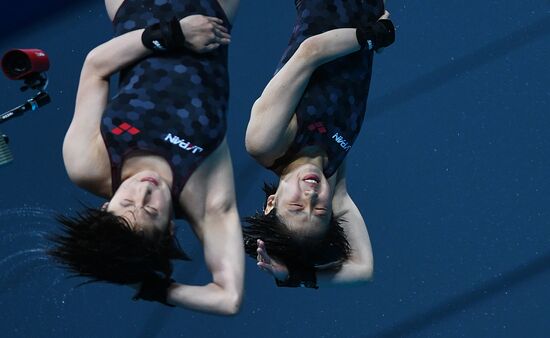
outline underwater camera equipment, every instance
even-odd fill
[[[51,102],[50,96],[45,90],[48,84],[48,80],[46,72],[50,66],[49,59],[46,53],[39,49],[12,49],[4,54],[1,61],[1,66],[4,73],[9,80],[23,80],[25,84],[20,88],[22,92],[31,89],[39,92],[24,103],[6,112],[0,114],[0,124],[5,122],[9,119],[21,115],[30,110],[34,111]],[[13,157],[8,146],[9,140],[7,136],[0,133],[0,165],[6,164],[12,161]]]

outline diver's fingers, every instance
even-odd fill
[[[267,250],[265,244],[262,240],[258,239],[257,242],[258,247],[257,252],[259,254],[262,256],[263,261],[268,262],[266,263],[271,264],[271,259],[267,252]]]
[[[228,30],[227,29],[227,28],[220,24],[213,22],[215,23],[212,23],[215,30],[220,30],[218,31],[222,32],[226,34],[229,34]]]
[[[260,262],[264,262],[264,258],[261,253],[262,251],[262,249],[261,248],[257,248],[257,261]]]
[[[219,25],[223,25],[224,21],[222,19],[215,17],[208,17],[209,20]]]
[[[231,41],[230,39],[224,38],[218,38],[217,43],[221,45],[228,45]]]
[[[214,50],[220,46],[220,43],[216,42],[206,45],[202,50],[202,52],[209,52]]]
[[[263,262],[268,263],[266,264],[271,264],[271,260],[264,249],[258,248],[257,251],[258,255],[262,256],[261,257],[260,261]]]
[[[224,32],[218,29],[217,28],[214,32],[215,36],[219,38],[230,39],[232,39],[231,38],[230,34]]]
[[[214,32],[211,36],[207,42],[205,42],[205,46],[203,47],[203,51],[211,51],[217,48],[221,45],[227,45],[231,42],[230,38],[220,36],[218,33]]]
[[[257,243],[258,248],[260,248],[264,250],[266,250],[265,245],[265,244],[260,238],[259,240],[258,238]]]
[[[261,270],[271,274],[273,274],[272,268],[271,265],[268,264],[263,262],[258,262],[257,265]]]
[[[231,36],[229,34],[222,32],[218,30],[215,30],[214,34],[216,39],[221,40],[225,39],[226,40],[230,40],[231,38]]]

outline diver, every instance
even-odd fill
[[[101,208],[87,208],[73,216],[58,216],[62,232],[51,237],[54,247],[48,252],[52,257],[76,276],[88,278],[88,282],[100,281],[131,286],[137,290],[134,298],[218,314],[229,315],[237,313],[242,299],[244,268],[241,227],[236,202],[231,159],[226,139],[226,116],[229,91],[227,56],[231,25],[239,0],[173,0],[169,1],[141,0],[105,0],[107,11],[113,23],[116,37],[94,48],[86,57],[81,72],[74,115],[63,144],[63,158],[69,178],[80,187],[108,200]],[[180,285],[171,278],[173,268],[171,260],[188,258],[179,245],[174,233],[174,217],[187,220],[203,246],[206,263],[213,280],[205,286]],[[109,77],[120,71],[119,87],[115,96],[109,100]]]
[[[382,0],[355,0],[334,2],[327,0],[296,0],[297,20],[286,51],[275,74],[253,106],[246,134],[246,147],[249,154],[263,166],[273,171],[279,178],[278,184],[264,184],[266,199],[262,211],[245,219],[248,225],[243,229],[246,253],[256,259],[258,267],[273,276],[278,286],[318,288],[318,285],[361,282],[370,280],[373,272],[373,255],[367,228],[359,210],[348,193],[346,185],[345,159],[359,132],[363,122],[371,76],[373,53],[392,44],[395,38],[395,30]]]

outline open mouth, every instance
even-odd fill
[[[319,184],[321,180],[319,176],[315,174],[306,174],[308,175],[304,176],[302,180],[307,183],[314,185],[315,185]]]
[[[151,177],[146,177],[142,179],[141,182],[149,182],[155,185],[155,186],[159,186],[159,182],[155,179]]]

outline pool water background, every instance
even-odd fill
[[[550,3],[546,1],[452,1],[424,3],[390,0],[387,4],[398,30],[397,43],[376,57],[365,125],[348,158],[348,182],[350,193],[362,211],[371,236],[375,259],[375,279],[367,285],[309,290],[276,288],[271,279],[256,269],[253,260],[247,260],[245,300],[238,316],[225,318],[131,300],[132,290],[101,284],[72,289],[79,283],[43,259],[43,234],[55,229],[52,213],[79,210],[79,201],[99,206],[102,201],[70,184],[63,166],[60,147],[72,115],[79,72],[86,53],[113,33],[102,1],[53,2],[51,9],[34,12],[28,4],[15,4],[11,11],[2,11],[1,53],[12,47],[45,49],[52,62],[49,91],[54,101],[43,109],[0,125],[0,131],[10,136],[15,162],[0,168],[0,330],[2,337],[351,337],[548,337],[550,329],[547,318],[550,311],[550,236],[549,217],[550,111]],[[261,182],[275,178],[255,164],[244,152],[244,133],[251,105],[266,85],[287,43],[294,20],[293,1],[243,1],[234,27],[230,58],[231,90],[228,137],[234,163],[239,209],[242,217],[260,208]],[[178,236],[194,259],[191,263],[177,263],[176,279],[191,283],[204,283],[209,279],[198,243],[185,223],[180,224]],[[0,78],[0,102],[6,111],[29,97],[18,91],[19,83]]]

